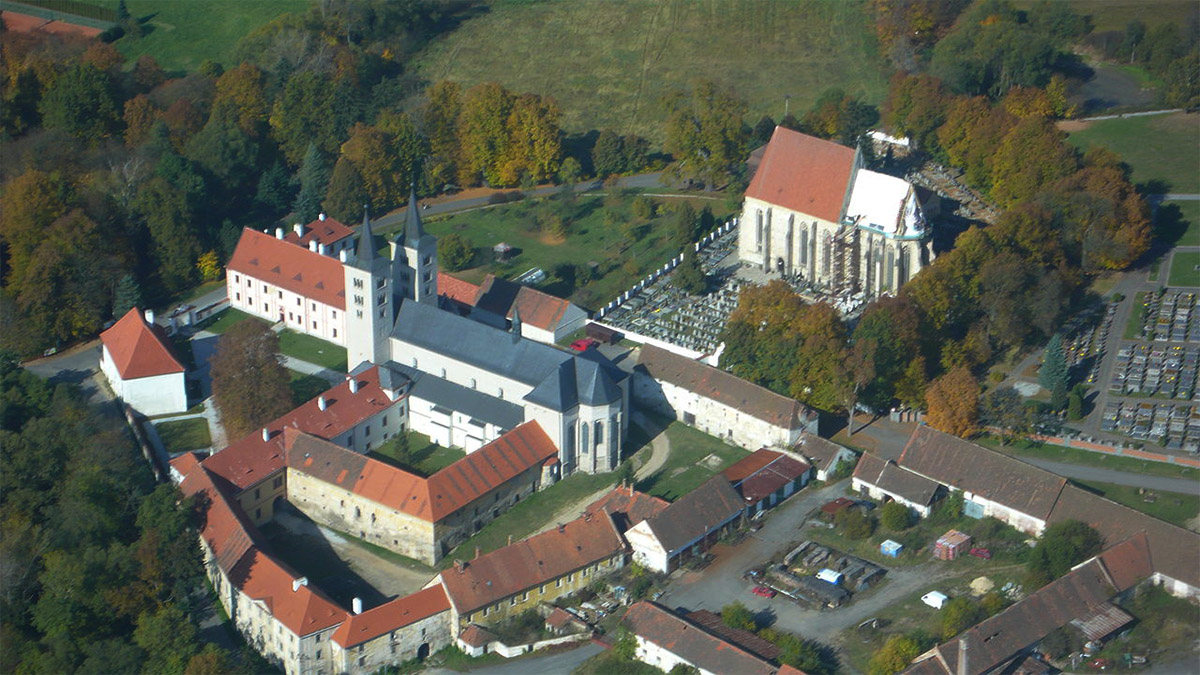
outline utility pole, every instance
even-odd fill
[[[790,94],[785,94],[785,111],[784,118],[788,118],[787,117],[789,113],[790,103]]]

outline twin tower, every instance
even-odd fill
[[[380,255],[368,216],[365,212],[356,252],[344,263],[346,303],[346,340],[348,366],[352,369],[365,361],[378,364],[391,359],[388,340],[400,301],[413,301],[434,306],[438,303],[438,269],[437,238],[424,232],[414,187],[411,193],[404,228],[388,244],[388,257]]]

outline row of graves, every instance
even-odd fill
[[[1196,306],[1198,297],[1196,292],[1160,289],[1147,294],[1144,300],[1145,317],[1141,331],[1142,340],[1158,342],[1200,342],[1200,322],[1197,318]]]
[[[1122,401],[1110,401],[1105,408],[1100,430],[1127,435],[1135,439],[1151,441],[1173,450],[1182,450],[1195,454],[1200,452],[1200,406],[1189,404],[1179,404],[1143,401],[1126,400]]]
[[[708,278],[710,291],[698,296],[688,295],[673,284],[674,268],[660,274],[656,273],[600,312],[598,316],[605,324],[618,329],[683,347],[701,354],[710,354],[716,350],[729,315],[737,306],[738,296],[746,283],[735,276],[737,266],[729,263],[729,256],[736,250],[738,232],[735,221],[731,221],[698,243],[697,257],[701,270]]]
[[[1177,345],[1154,345],[1146,343],[1124,344],[1118,352],[1109,385],[1109,395],[1155,396],[1183,400],[1200,401],[1196,387],[1196,381],[1200,371],[1200,347]]]
[[[1064,353],[1068,367],[1072,370],[1073,379],[1083,380],[1092,385],[1100,376],[1100,370],[1107,351],[1106,347],[1116,311],[1120,304],[1114,302],[1105,306],[1104,314],[1097,323],[1094,314],[1073,319],[1068,323],[1065,332],[1068,337],[1063,341]]]

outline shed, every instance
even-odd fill
[[[839,497],[821,506],[822,517],[832,520],[837,513],[847,508],[854,506],[855,502],[845,497]]]
[[[497,261],[503,262],[508,260],[513,255],[514,249],[513,247],[505,242],[500,242],[493,247],[494,256]]]
[[[588,323],[585,330],[586,337],[596,340],[604,344],[614,344],[620,340],[621,336],[618,332],[599,324],[593,323]]]
[[[882,542],[880,546],[880,553],[885,556],[893,558],[897,558],[899,554],[903,549],[903,545],[898,542],[889,539]]]
[[[971,541],[971,536],[956,530],[951,530],[937,539],[934,548],[934,557],[941,560],[955,560],[959,555],[968,552]]]

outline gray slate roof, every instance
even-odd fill
[[[603,405],[617,401],[622,393],[616,383],[628,376],[602,355],[589,352],[578,354],[567,352],[430,306],[412,302],[403,302],[399,309],[392,337],[534,387],[525,400],[559,411],[569,410],[579,404]]]
[[[524,421],[524,412],[521,406],[427,373],[390,361],[387,366],[403,373],[414,382],[410,391],[410,395],[462,413],[476,420],[495,425],[507,431],[513,429]]]

